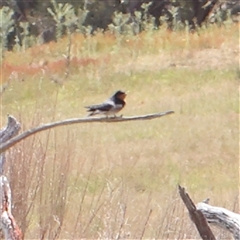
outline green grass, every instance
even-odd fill
[[[2,125],[4,125],[7,112],[18,118],[25,130],[49,122],[71,118],[86,116],[84,106],[100,102],[118,89],[128,90],[127,105],[121,112],[124,116],[146,114],[174,109],[175,114],[154,120],[111,124],[107,123],[85,124],[67,126],[40,133],[15,146],[8,155],[9,166],[14,177],[12,181],[13,201],[18,201],[17,197],[21,188],[25,189],[18,208],[14,208],[14,215],[25,232],[26,238],[39,238],[46,229],[46,237],[53,239],[59,221],[62,225],[58,237],[67,239],[74,238],[116,238],[118,233],[123,238],[155,238],[162,239],[185,238],[195,238],[199,236],[192,226],[177,192],[177,183],[185,187],[196,203],[210,196],[211,204],[238,211],[238,207],[235,203],[238,196],[239,143],[239,98],[238,94],[239,78],[237,57],[233,50],[238,48],[238,41],[234,34],[236,26],[230,28],[205,30],[199,35],[190,35],[189,46],[182,44],[182,33],[172,35],[163,31],[152,34],[152,39],[147,35],[139,35],[135,41],[133,37],[120,47],[111,35],[99,35],[90,40],[98,47],[92,52],[85,50],[83,56],[96,59],[98,63],[86,65],[70,65],[70,74],[67,80],[63,76],[64,68],[57,62],[61,56],[66,39],[59,42],[37,47],[27,50],[25,59],[19,60],[19,52],[7,54],[5,61],[14,65],[14,59],[22,69],[11,75],[9,85],[2,95]],[[46,58],[49,62],[43,71],[35,73],[27,71],[25,64],[32,58],[37,63],[42,56],[37,55],[38,48],[46,52]],[[144,40],[153,42],[164,41],[168,46],[154,52]],[[77,42],[73,41],[74,56],[80,57],[77,46],[81,45],[80,36],[75,36]],[[33,204],[26,218],[24,204],[26,208]],[[27,219],[26,227],[23,227],[23,219]],[[56,66],[51,65],[56,56]],[[29,53],[35,52],[36,58]],[[36,196],[32,193],[37,189]],[[114,47],[117,51],[111,52]]]

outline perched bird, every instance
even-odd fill
[[[126,104],[124,100],[126,96],[126,93],[122,91],[119,90],[107,100],[105,101],[101,104],[86,106],[88,112],[90,112],[91,113],[87,116],[92,116],[98,114],[104,114],[107,116],[112,115],[116,116],[114,115],[119,112],[125,105]]]

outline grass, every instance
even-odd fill
[[[2,84],[7,88],[1,95],[2,107],[2,127],[5,123],[7,112],[16,117],[22,124],[23,130],[45,123],[68,118],[86,116],[84,106],[104,100],[116,90],[121,89],[128,91],[127,104],[122,113],[127,116],[170,110],[174,110],[176,114],[156,120],[111,124],[103,123],[67,126],[40,133],[19,144],[8,152],[8,163],[7,174],[11,182],[14,205],[13,213],[24,232],[26,239],[35,238],[39,239],[50,238],[72,239],[89,238],[110,239],[129,238],[182,239],[199,238],[177,193],[177,184],[184,185],[196,203],[210,196],[211,204],[224,207],[238,212],[239,180],[239,103],[238,88],[239,84],[238,45],[237,24],[220,28],[214,26],[200,30],[199,34],[173,33],[162,30],[154,32],[143,33],[138,36],[127,36],[117,40],[109,33],[99,33],[92,37],[85,38],[80,35],[72,35],[71,59],[69,73],[65,79],[66,63],[64,55],[67,51],[68,39],[63,39],[59,42],[34,47],[22,52],[10,52],[5,54],[2,70]],[[227,234],[215,229],[215,236],[229,238]]]

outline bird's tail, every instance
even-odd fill
[[[90,112],[88,116],[88,117],[96,115],[97,113],[96,109],[94,109],[90,106],[85,106],[86,109],[87,107],[87,112]]]
[[[88,115],[88,117],[96,115],[94,112],[90,112]]]

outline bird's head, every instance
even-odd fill
[[[119,99],[124,100],[127,94],[124,92],[120,90],[118,91],[114,94],[114,98],[115,97]]]

